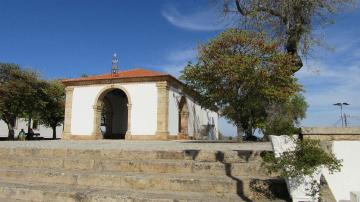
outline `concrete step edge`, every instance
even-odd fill
[[[23,168],[10,169],[6,168],[0,168],[0,172],[18,172],[27,174],[34,173],[41,173],[53,175],[77,175],[81,176],[86,175],[91,176],[89,175],[107,176],[105,175],[113,176],[117,176],[150,177],[175,178],[178,178],[192,180],[192,179],[212,181],[220,181],[227,182],[232,181],[230,177],[228,179],[226,175],[222,176],[202,176],[192,173],[174,173],[176,174],[169,173],[155,173],[133,172],[129,172],[107,171],[95,171],[73,170],[54,169],[34,168],[29,169]]]
[[[201,162],[190,160],[182,160],[184,161],[176,160],[120,160],[98,159],[93,160],[89,159],[69,158],[56,159],[33,157],[35,158],[18,157],[16,158],[0,158],[0,168],[4,169],[9,168],[14,169],[19,169],[23,168],[32,169],[46,168],[47,169],[60,169],[68,171],[75,170],[105,172],[132,172],[155,173],[172,173],[176,174],[187,173],[195,174],[201,176],[211,175],[214,176],[225,176],[230,173],[235,176],[242,177],[248,176],[250,171],[251,176],[258,177],[271,177],[263,169],[259,163],[252,162],[246,163],[232,163],[226,164],[219,162]]]
[[[188,192],[180,192],[158,191],[142,191],[130,189],[108,189],[94,188],[83,186],[72,186],[70,185],[65,187],[61,185],[42,183],[38,183],[34,182],[23,184],[23,183],[8,181],[0,180],[0,195],[3,196],[2,192],[10,191],[8,198],[5,199],[9,200],[21,200],[28,201],[25,199],[20,197],[16,198],[16,194],[26,192],[26,190],[36,190],[41,191],[48,195],[52,195],[48,193],[53,193],[57,195],[61,195],[61,193],[65,193],[70,197],[75,199],[83,199],[88,198],[99,197],[105,199],[104,201],[112,197],[119,199],[154,199],[154,201],[160,200],[173,201],[219,201],[223,202],[224,200],[229,201],[241,201],[241,198],[235,194],[228,194],[225,196],[217,196],[213,194],[206,193]],[[28,199],[36,201],[37,200],[31,197],[26,199]]]
[[[28,202],[28,200],[15,199],[11,199],[3,198],[0,197],[0,201],[3,202]]]
[[[217,161],[212,162],[211,160],[210,162],[204,161],[197,161],[185,159],[184,160],[172,159],[156,159],[152,160],[146,159],[133,159],[135,160],[129,159],[87,159],[72,157],[64,157],[58,158],[54,157],[63,161],[65,160],[74,161],[80,160],[78,161],[85,161],[106,162],[125,162],[146,163],[150,163],[148,164],[154,163],[158,163],[179,164],[197,164],[218,165],[224,165],[224,163]],[[4,157],[0,158],[0,162],[9,160],[12,161],[16,160],[20,161],[25,160],[51,160],[55,158],[45,157],[37,157],[39,156],[31,157],[26,157],[22,156],[16,157],[10,156],[12,157]],[[245,162],[240,162],[242,163],[231,163],[234,164],[239,164],[237,165],[245,164],[249,164]]]
[[[164,190],[182,192],[209,192],[219,194],[234,193],[238,193],[238,186],[237,181],[229,177],[226,177],[186,175],[157,174],[139,173],[117,173],[115,174],[110,172],[106,173],[100,172],[101,173],[93,172],[77,172],[59,171],[39,169],[29,169],[15,170],[17,169],[9,170],[5,169],[0,171],[0,178],[4,180],[20,180],[24,182],[35,182],[50,183],[68,185],[76,185],[109,188],[109,187],[128,188],[142,190]]]
[[[262,151],[238,150],[221,151],[209,150],[159,150],[155,151],[137,150],[129,150],[101,149],[79,149],[41,148],[0,148],[0,157],[13,156],[44,156],[53,158],[56,157],[65,157],[74,156],[84,158],[90,158],[90,159],[99,157],[103,158],[114,159],[165,159],[182,160],[209,161],[209,162],[222,161],[233,163],[234,162],[243,162],[256,161]]]

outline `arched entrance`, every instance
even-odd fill
[[[189,112],[186,100],[187,99],[183,96],[182,95],[179,105],[179,114],[178,127],[179,131],[178,135],[178,139],[188,139],[188,122]]]
[[[125,139],[125,135],[129,133],[130,104],[128,95],[124,90],[117,88],[110,88],[105,90],[98,96],[95,109],[95,133],[101,133],[104,139]]]

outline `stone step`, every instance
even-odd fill
[[[52,183],[68,185],[75,185],[96,187],[119,188],[125,188],[143,190],[157,190],[183,192],[203,192],[215,194],[219,196],[223,196],[229,193],[234,194],[238,193],[238,182],[230,177],[202,176],[183,174],[156,174],[142,173],[110,172],[76,171],[68,171],[49,169],[0,169],[0,179],[7,180],[17,180],[23,182],[29,182]]]
[[[30,182],[25,184],[23,183],[12,182],[0,180],[0,201],[9,202],[26,202],[31,201],[38,202],[42,202],[46,201],[51,202],[126,202],[132,201],[135,202],[201,202],[222,202],[227,201],[231,202],[239,201],[243,201],[242,198],[236,195],[228,195],[225,197],[219,197],[206,193],[185,192],[181,193],[182,192],[157,191],[122,189],[110,189],[96,188],[68,185],[57,185],[51,184]]]
[[[17,157],[13,158],[5,157],[0,159],[0,168],[41,168],[54,169],[96,171],[107,171],[130,172],[159,173],[182,173],[186,174],[193,173],[199,175],[210,175],[221,176],[225,175],[244,176],[252,175],[252,177],[261,176],[265,176],[267,175],[260,163],[251,162],[247,163],[236,163],[206,162],[199,162],[191,160],[185,160],[181,161],[177,160],[115,160],[90,159],[68,158],[61,158]]]
[[[255,161],[260,160],[260,155],[261,151],[224,151],[192,150],[166,150],[160,151],[132,150],[125,150],[97,149],[92,150],[84,149],[39,148],[0,148],[0,158],[9,157],[32,157],[55,158],[71,158],[90,159],[135,160],[157,160],[161,159],[182,160],[191,160],[203,162],[214,162],[219,161],[227,163],[235,163]]]
[[[25,200],[15,199],[11,199],[1,198],[0,196],[0,201],[3,202],[27,202]]]

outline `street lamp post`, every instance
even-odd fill
[[[345,102],[339,103],[341,102],[337,103],[336,103],[332,105],[340,106],[341,117],[342,127],[344,127],[344,123],[343,112],[343,106],[345,106],[349,105],[349,104]]]

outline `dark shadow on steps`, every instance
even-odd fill
[[[259,197],[271,201],[271,200],[282,201],[291,201],[290,196],[287,189],[285,181],[282,179],[278,178],[260,179],[250,178],[249,184],[244,185],[244,182],[232,174],[232,164],[226,161],[224,157],[224,153],[219,150],[216,154],[216,160],[225,165],[225,172],[227,176],[236,181],[237,185],[237,193],[241,199],[248,202],[253,200],[249,198],[245,195],[244,190],[244,186],[249,186],[250,192],[254,194],[254,197],[256,197],[255,202]],[[258,161],[258,158],[260,158],[260,151],[254,151],[236,150],[240,161],[245,162],[254,161]]]
[[[237,154],[237,155],[240,161],[241,159],[244,162],[249,162],[249,161],[254,159],[257,154],[257,151],[245,150],[233,150],[238,153]]]
[[[193,160],[195,160],[197,157],[200,151],[201,150],[184,150],[186,158],[187,157],[189,157]]]
[[[224,160],[224,153],[220,151],[219,150],[216,154],[216,160],[224,164],[225,168],[225,172],[227,176],[236,181],[237,187],[237,193],[240,198],[245,201],[249,202],[253,201],[244,195],[244,183],[242,181],[231,174],[231,163],[226,163]]]
[[[255,192],[257,197],[266,198],[270,200],[278,200],[291,201],[289,193],[288,193],[285,181],[282,179],[252,179],[250,182],[250,191]]]

